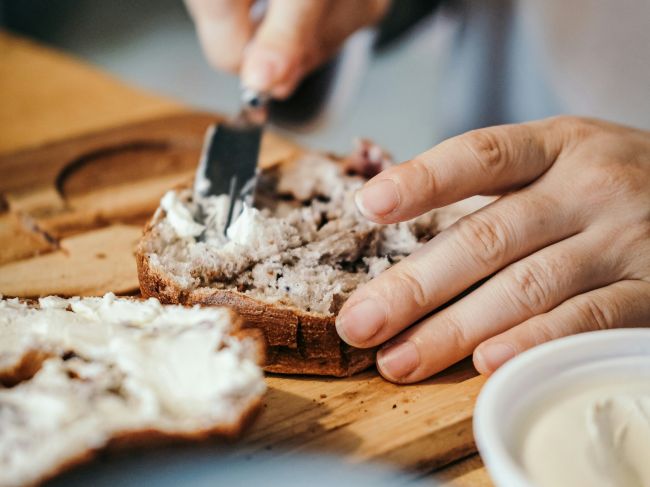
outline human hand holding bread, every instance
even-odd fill
[[[351,295],[337,317],[337,331],[348,344],[362,348],[379,346],[378,369],[388,380],[403,383],[420,381],[473,353],[476,368],[487,375],[515,355],[539,343],[565,335],[602,328],[650,324],[650,251],[648,244],[650,193],[650,137],[649,133],[594,120],[564,117],[478,130],[448,140],[404,164],[387,170],[374,178],[356,195],[359,209],[371,222],[397,223],[476,194],[504,195],[486,208],[469,215]],[[385,2],[272,2],[256,33],[248,17],[249,2],[188,0],[207,56],[214,65],[241,73],[244,82],[286,98],[304,74],[326,59],[354,29],[376,22],[386,8]],[[238,43],[230,58],[219,50],[217,38],[236,32]],[[436,312],[437,308],[485,278],[487,282],[447,308]],[[332,29],[332,19],[338,14],[347,21],[338,29]],[[283,53],[274,59],[265,48]]]
[[[250,13],[255,0],[185,0],[195,24],[199,39],[208,62],[215,68],[239,74],[244,85],[254,90],[268,93],[277,98],[287,98],[303,77],[335,54],[348,36],[359,29],[377,23],[387,9],[389,0],[290,0],[270,0],[262,19],[256,20]]]
[[[545,341],[585,331],[650,324],[650,133],[600,121],[570,117],[560,117],[522,124],[498,126],[466,133],[448,140],[406,163],[388,169],[370,180],[355,196],[359,209],[370,221],[392,223],[411,219],[424,212],[476,194],[503,194],[493,203],[465,217],[351,295],[337,317],[337,330],[347,343],[360,347],[382,346],[377,361],[379,371],[390,381],[407,383],[422,380],[473,353],[476,368],[487,375],[520,352]],[[488,280],[475,290],[439,312],[435,310],[483,278]]]

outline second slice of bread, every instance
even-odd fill
[[[10,487],[36,484],[75,464],[92,457],[95,451],[107,447],[156,442],[163,438],[199,439],[214,435],[231,437],[238,434],[260,406],[265,387],[262,371],[257,364],[263,358],[263,345],[258,332],[239,330],[240,320],[233,311],[223,308],[187,308],[179,306],[163,306],[154,299],[143,301],[116,297],[110,293],[102,298],[42,298],[36,303],[0,299],[0,487]]]

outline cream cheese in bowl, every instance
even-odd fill
[[[529,420],[529,426],[524,428],[520,446],[521,464],[535,485],[553,487],[587,485],[593,487],[628,486],[650,486],[650,380],[628,381],[622,378],[621,383],[613,382],[600,385],[593,384],[584,388],[578,387],[565,397],[558,397],[556,403],[547,405]]]
[[[504,366],[488,381],[477,402],[474,427],[477,445],[492,479],[500,487],[568,487],[580,486],[601,487],[650,485],[650,329],[626,329],[582,334],[548,343],[523,354]]]

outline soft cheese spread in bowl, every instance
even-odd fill
[[[650,485],[650,329],[626,329],[582,334],[548,343],[523,354],[504,366],[488,381],[477,402],[474,427],[477,445],[492,479],[500,487],[642,486]]]
[[[650,485],[650,379],[630,380],[621,377],[619,381],[609,381],[604,384],[592,384],[576,388],[563,397],[556,397],[554,403],[545,404],[541,410],[529,418],[528,425],[524,426],[520,447],[521,461],[527,474],[536,485],[554,487],[586,485],[593,487],[636,486],[640,487]]]

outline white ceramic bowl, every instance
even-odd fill
[[[518,451],[521,441],[523,424],[542,400],[570,390],[571,386],[592,382],[597,384],[611,378],[650,379],[650,329],[633,328],[592,332],[577,335],[553,341],[534,348],[520,355],[503,366],[488,380],[478,398],[474,415],[474,434],[479,452],[494,483],[499,487],[536,487],[527,477],[519,462]]]

